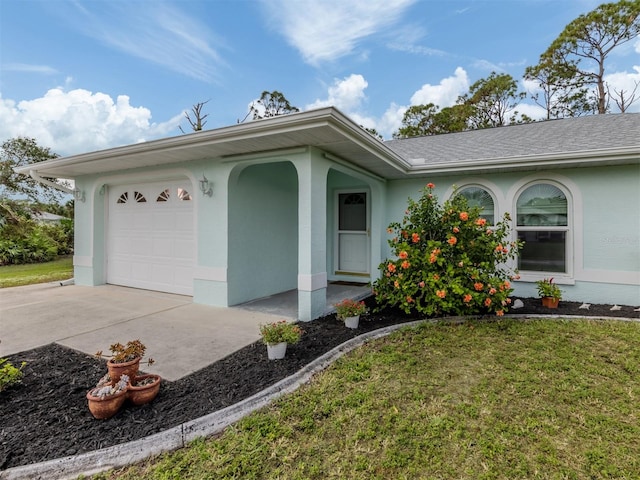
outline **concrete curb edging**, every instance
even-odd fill
[[[10,468],[0,472],[0,480],[39,479],[56,479],[63,480],[76,478],[80,475],[93,475],[103,471],[132,464],[163,453],[181,448],[197,438],[215,435],[221,432],[230,425],[279,398],[294,391],[307,382],[317,373],[325,369],[336,360],[345,354],[371,340],[386,336],[398,329],[420,325],[424,319],[390,326],[362,334],[343,343],[326,353],[288,377],[260,392],[231,406],[150,436],[137,440],[73,456],[64,457],[39,463]]]

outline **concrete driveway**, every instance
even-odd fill
[[[0,289],[0,357],[56,342],[91,355],[99,350],[109,354],[108,348],[112,343],[140,339],[147,347],[147,355],[155,360],[155,365],[141,367],[145,371],[158,374],[168,380],[176,380],[202,368],[259,339],[259,324],[283,319],[276,309],[272,314],[241,308],[222,308],[193,304],[190,297],[109,285],[90,287],[72,285],[63,287],[55,283]]]

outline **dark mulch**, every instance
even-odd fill
[[[16,366],[23,361],[27,362],[22,383],[0,393],[0,470],[81,453],[145,437],[236,403],[260,391],[295,372],[332,348],[360,334],[387,326],[418,319],[387,308],[381,312],[367,315],[356,331],[348,329],[332,315],[302,325],[305,332],[300,343],[289,347],[286,358],[280,361],[267,361],[265,346],[258,342],[248,346],[218,362],[175,382],[163,382],[160,394],[152,403],[141,407],[125,406],[113,419],[95,420],[88,410],[85,394],[106,371],[105,361],[55,344],[9,356],[9,360]],[[578,315],[640,318],[640,313],[629,307],[610,312],[611,305],[594,305],[588,310],[578,310],[579,303],[561,301],[559,310],[542,309],[539,299],[524,299],[525,307],[511,312],[515,314]]]

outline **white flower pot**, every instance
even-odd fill
[[[267,344],[267,348],[268,358],[270,360],[282,359],[285,357],[287,345],[287,342],[281,342],[276,344]]]
[[[347,328],[356,329],[358,328],[360,315],[356,315],[358,316],[346,317],[344,320],[345,325]]]

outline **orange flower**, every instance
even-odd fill
[[[393,273],[394,272],[396,271],[396,267],[393,263],[389,263],[387,267],[388,271]]]
[[[453,230],[454,233],[459,233],[459,231],[460,231],[458,227],[454,227]]]
[[[483,288],[483,284],[479,282],[475,282],[477,283],[474,283],[474,289],[477,291],[481,291]]]
[[[498,291],[495,288],[491,288],[489,291],[490,296],[491,295],[493,295]]]
[[[401,232],[403,238],[406,238],[404,239],[408,238],[408,232],[404,231]]]
[[[487,229],[486,232],[487,235],[490,235],[494,232],[490,229]]]
[[[440,298],[445,298],[446,294],[447,293],[443,290],[438,290],[437,292],[436,290],[436,295]]]
[[[453,246],[454,245],[457,243],[457,239],[454,235],[447,240],[447,241],[449,244]]]
[[[412,297],[411,296],[407,296],[406,299],[407,303],[412,303],[414,301]]]
[[[506,304],[511,304],[511,298],[506,298],[505,300]]]
[[[432,189],[436,186],[434,184],[430,182],[430,183],[427,184],[427,188]]]
[[[402,262],[401,266],[403,269],[407,269],[409,268],[411,264],[406,260]]]
[[[394,286],[395,288],[399,288],[400,286],[398,281],[396,279],[394,282]]]
[[[433,277],[434,280],[437,281],[441,278],[439,276],[438,274],[434,274]]]
[[[505,250],[502,244],[498,244],[495,248],[495,251],[500,252],[506,251]]]
[[[469,294],[465,294],[463,298],[463,301],[466,303],[470,302],[472,300],[472,296]]]
[[[399,255],[399,258],[402,259],[406,259],[408,257],[408,253],[405,251],[401,251]]]
[[[484,304],[487,308],[488,307],[491,305],[492,301],[490,298],[486,298],[484,302]]]
[[[437,258],[432,254],[431,253],[429,260],[430,263],[435,263],[437,260]]]
[[[412,235],[412,239],[413,243],[417,243],[420,239],[420,237],[418,233],[413,233]]]
[[[418,284],[420,288],[424,288],[425,287],[425,283],[424,281],[420,281],[422,282],[418,282],[420,283]]]
[[[486,219],[482,218],[478,218],[475,222],[475,224],[482,227],[483,226],[486,224]]]
[[[468,213],[466,212],[462,212],[459,214],[459,218],[463,221],[467,221],[468,219]]]
[[[502,310],[498,310],[494,313],[498,316],[502,316],[504,315],[504,311]]]
[[[392,232],[393,234],[393,229],[389,227],[388,229],[387,227],[387,233],[391,234]]]

